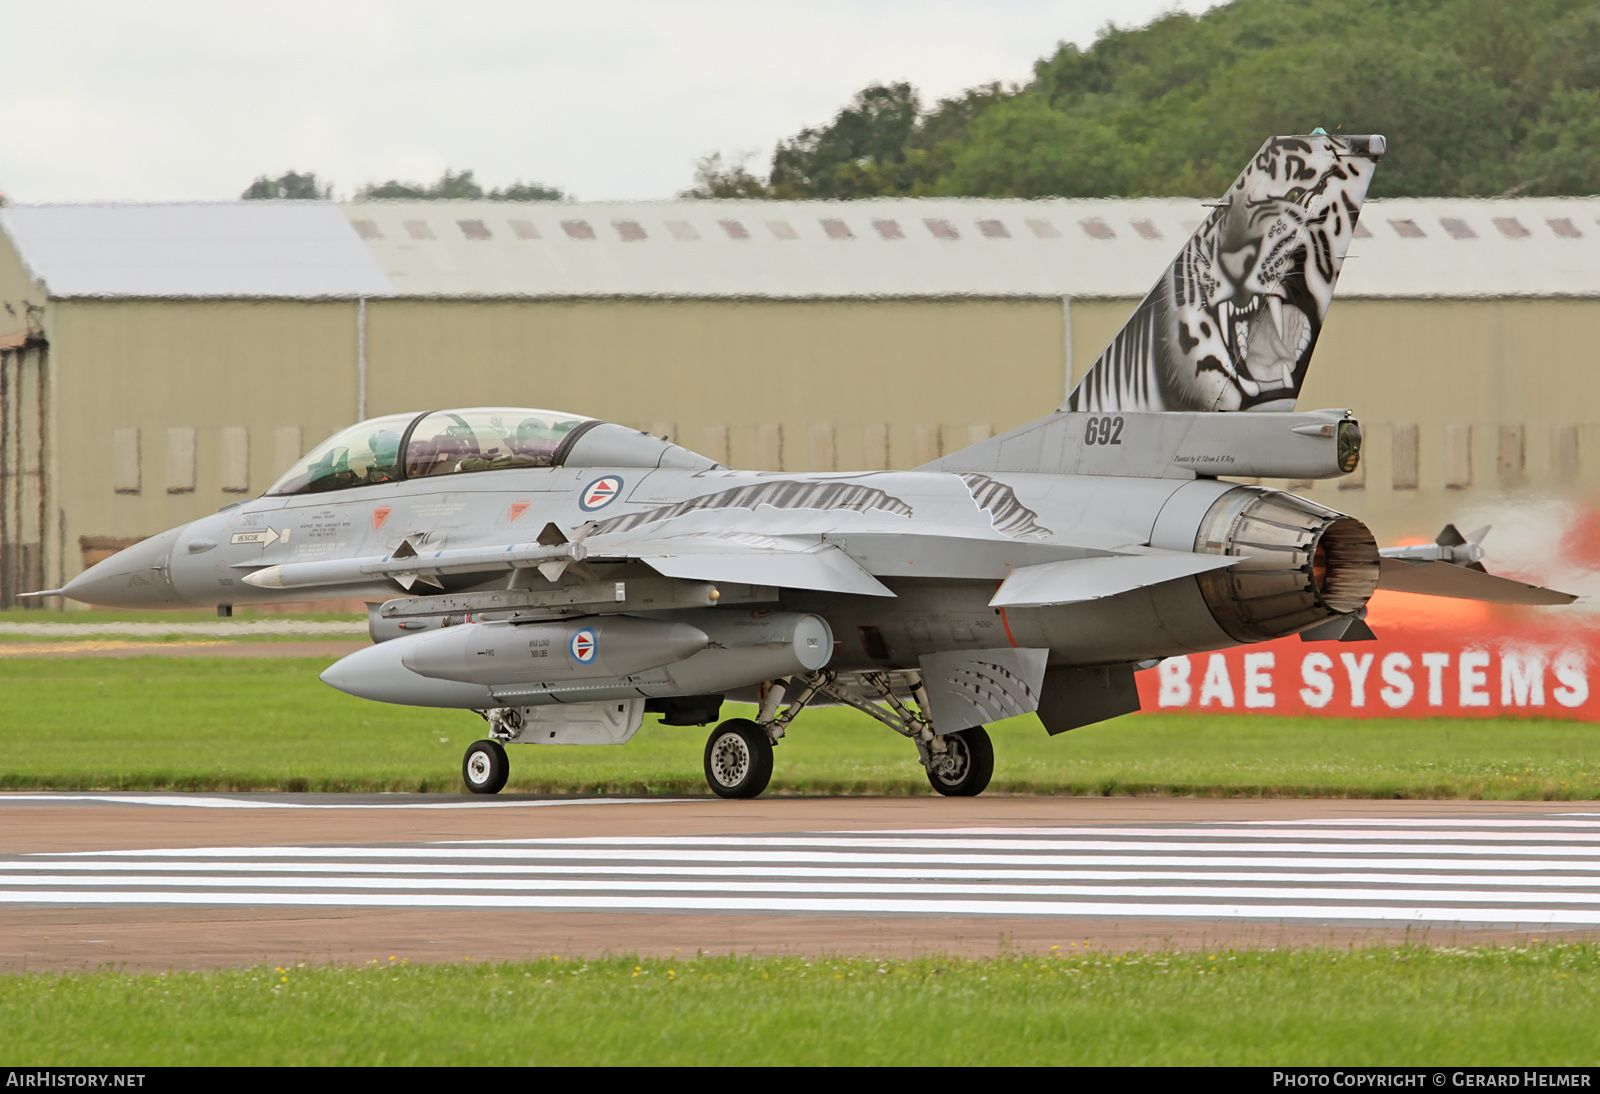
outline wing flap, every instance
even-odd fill
[[[1244,557],[1151,550],[1145,553],[1069,560],[1026,567],[1015,571],[1005,580],[989,603],[995,607],[1024,607],[1074,603],[1104,598],[1140,588],[1237,564]]]
[[[1385,557],[1380,559],[1380,589],[1423,595],[1497,603],[1527,605],[1565,605],[1577,600],[1576,595],[1524,583],[1471,568],[1442,561],[1412,561]]]

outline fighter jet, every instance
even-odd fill
[[[1362,428],[1348,410],[1294,410],[1384,138],[1316,133],[1268,139],[1062,406],[1041,418],[911,471],[813,474],[742,472],[637,430],[577,414],[504,407],[422,411],[367,420],[323,442],[263,495],[134,545],[50,593],[100,605],[154,608],[366,597],[374,644],[330,666],[321,679],[344,692],[382,702],[477,712],[489,728],[462,761],[467,789],[492,795],[507,783],[507,744],[625,744],[652,712],[667,726],[712,725],[703,761],[710,790],[733,799],[761,794],[772,774],[773,748],[807,707],[844,703],[909,738],[936,792],[975,796],[989,784],[995,756],[985,723],[1035,711],[1051,735],[1139,709],[1134,673],[1169,657],[1300,634],[1309,640],[1366,639],[1365,605],[1378,587],[1481,600],[1554,605],[1574,598],[1485,573],[1475,541],[1459,536],[1385,558],[1365,525],[1316,501],[1223,478],[1329,479],[1357,469]],[[719,720],[727,702],[753,703],[755,716]]]

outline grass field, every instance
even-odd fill
[[[1594,1018],[1600,999],[1600,946],[1549,943],[1522,947],[1097,954],[1067,946],[1043,958],[1014,955],[991,959],[671,958],[404,966],[380,956],[362,967],[276,968],[139,976],[114,971],[0,977],[0,1065],[413,1065],[571,1064],[1266,1065],[1600,1065]]]
[[[325,662],[312,659],[0,659],[0,788],[460,791],[459,764],[466,745],[483,735],[484,723],[470,712],[425,710],[372,703],[337,693],[316,678]],[[1032,716],[992,726],[997,752],[995,792],[1236,796],[1411,797],[1584,800],[1600,798],[1600,726],[1573,722],[1526,720],[1367,720],[1144,714],[1049,738]],[[513,747],[511,791],[703,794],[701,762],[705,730],[647,725],[623,747]],[[910,745],[856,712],[820,708],[802,715],[778,749],[773,793],[930,793]]]
[[[96,622],[125,623],[166,623],[189,624],[217,621],[217,617],[213,609],[190,609],[175,611],[134,611],[119,609],[89,609],[65,611],[46,611],[35,609],[12,608],[0,610],[0,624],[24,623],[29,624],[80,624]],[[292,612],[268,611],[256,606],[243,605],[235,607],[233,621],[269,620],[290,621],[328,621],[366,625],[366,617],[345,612],[296,611]]]

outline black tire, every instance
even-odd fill
[[[994,754],[992,742],[985,729],[981,726],[943,736],[948,749],[948,757],[934,756],[927,769],[927,775],[931,784],[936,791],[945,796],[977,796],[986,789],[992,777],[994,766]]]
[[[463,778],[467,788],[471,793],[491,795],[498,793],[506,784],[509,774],[509,761],[503,746],[495,740],[486,739],[475,742],[466,751],[463,762]]]
[[[704,767],[707,783],[716,795],[726,798],[753,798],[761,794],[770,782],[773,766],[772,744],[765,730],[754,722],[746,719],[731,719],[718,725],[709,736],[704,755]]]

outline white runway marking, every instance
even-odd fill
[[[107,794],[50,793],[46,794],[0,794],[0,805],[17,803],[54,804],[77,802],[186,808],[241,809],[360,810],[445,810],[596,805],[658,804],[700,800],[653,798],[589,798],[518,800],[485,798],[474,800],[391,802],[351,802],[333,803],[271,800],[263,797],[237,798],[201,795]]]
[[[175,848],[0,857],[0,905],[213,905],[274,907],[457,908],[722,914],[1143,919],[1600,928],[1600,821],[1554,814],[1521,818],[1515,828],[1461,817],[1385,826],[1371,822],[1217,823],[760,835],[487,840],[424,844]]]

